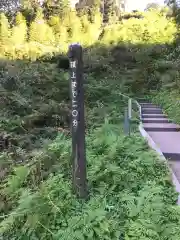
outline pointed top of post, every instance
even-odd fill
[[[82,55],[82,46],[78,43],[73,43],[69,45],[68,57],[72,59],[79,59],[77,60],[81,61]]]

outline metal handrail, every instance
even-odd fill
[[[128,99],[129,100],[128,103],[128,113],[130,114],[128,114],[131,119],[132,107],[132,101],[136,104],[139,110],[139,112],[140,122],[142,119],[142,110],[141,106],[138,102],[138,101],[133,98],[132,98],[129,96],[121,93],[117,93],[122,96],[123,96],[123,97]]]

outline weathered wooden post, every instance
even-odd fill
[[[85,130],[84,107],[84,99],[83,76],[83,60],[82,47],[78,44],[73,44],[69,46],[69,56],[70,68],[71,102],[71,117],[72,121],[71,124],[72,130],[71,128],[72,136],[72,154],[73,176],[73,186],[74,190],[78,197],[83,198],[87,198],[87,190],[86,167],[86,162],[85,139]]]

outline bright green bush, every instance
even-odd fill
[[[95,32],[93,31],[96,30],[92,27],[94,27],[93,23],[90,22],[87,15],[83,15],[80,19],[81,20],[82,28],[82,40],[81,40],[83,44],[88,45],[92,45],[94,42],[94,37],[95,39],[96,40],[97,40],[97,36],[95,36]],[[97,32],[98,38],[99,36]]]
[[[27,40],[27,31],[28,31],[25,18],[23,16],[21,13],[18,13],[16,16],[16,21],[15,25],[12,29],[12,33],[11,40],[13,45],[19,45],[24,44]]]
[[[143,15],[143,19],[131,18],[127,20],[123,20],[122,23],[115,25],[109,26],[105,28],[103,36],[101,40],[102,42],[109,43],[113,42],[116,43],[121,42],[138,44],[139,43],[154,44],[161,43],[168,43],[173,41],[175,36],[176,30],[177,32],[175,23],[171,20],[166,18],[166,16],[162,14],[162,15],[156,12],[148,12],[144,14]]]
[[[26,42],[26,43],[19,45],[14,46],[10,44],[11,45],[6,45],[1,51],[2,56],[11,60],[21,59],[22,60],[27,59],[25,60],[31,59],[29,60],[34,61],[41,57],[45,55],[48,57],[50,57],[54,56],[54,54],[62,51],[62,46],[60,46],[61,48],[51,46],[47,46],[43,44],[41,44],[37,42]]]
[[[45,21],[43,17],[43,15],[41,9],[37,12],[37,14],[35,20],[31,23],[29,35],[29,41],[31,42],[35,42],[40,43],[46,45],[50,45],[54,44],[55,40],[55,37],[52,29]]]
[[[77,15],[78,14],[74,11],[71,11],[69,15],[69,22],[68,26],[69,30],[69,42],[79,42],[79,43],[81,42],[82,34],[82,27],[80,19]]]
[[[53,30],[55,37],[55,41],[56,45],[61,45],[61,47],[64,43],[66,45],[68,41],[68,35],[67,28],[64,26],[63,25],[59,17],[57,16],[51,16],[48,22],[50,26]]]
[[[176,25],[173,18],[167,17],[167,13],[164,11],[149,11],[144,13],[122,14],[120,21],[104,26],[102,22],[102,15],[95,9],[92,11],[90,16],[86,13],[77,16],[76,12],[72,10],[69,10],[61,16],[55,15],[51,15],[47,21],[45,20],[41,9],[39,9],[36,14],[35,20],[30,22],[30,28],[27,28],[24,18],[19,12],[18,16],[19,20],[17,19],[16,23],[10,30],[8,20],[2,15],[2,25],[1,29],[2,33],[2,41],[4,41],[5,46],[1,48],[0,52],[2,56],[13,56],[13,60],[15,58],[15,54],[11,52],[16,52],[16,46],[19,48],[23,43],[25,47],[28,34],[30,44],[29,48],[31,48],[31,42],[43,44],[45,46],[56,46],[59,50],[59,46],[62,51],[66,50],[69,43],[74,42],[79,42],[85,46],[91,46],[97,43],[109,45],[110,44],[116,44],[120,42],[127,44],[153,44],[172,43],[177,33]],[[14,50],[7,53],[7,49],[15,49]],[[17,51],[17,59],[20,55],[18,49]],[[42,54],[37,53],[37,57],[44,54],[42,51]],[[12,37],[10,37],[11,29],[12,31]],[[11,43],[7,40],[11,39]]]
[[[0,44],[3,49],[4,45],[8,44],[9,40],[9,38],[11,34],[9,23],[7,18],[4,13],[0,13]]]

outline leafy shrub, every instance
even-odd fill
[[[58,158],[59,170],[54,174],[49,175],[48,178],[33,190],[34,186],[32,185],[27,186],[27,170],[19,169],[17,173],[19,181],[12,192],[9,188],[15,185],[9,185],[12,180],[17,178],[17,176],[10,176],[4,188],[2,194],[6,194],[6,197],[13,202],[14,207],[9,214],[1,223],[0,231],[4,239],[16,237],[21,239],[24,237],[42,239],[100,239],[117,239],[121,233],[127,239],[170,239],[172,231],[178,226],[179,219],[174,220],[171,231],[167,232],[162,223],[169,224],[173,213],[171,203],[176,201],[177,196],[174,191],[170,181],[170,174],[167,178],[167,166],[147,152],[147,147],[138,136],[134,136],[129,139],[119,134],[115,127],[106,123],[101,128],[97,129],[89,135],[87,140],[88,166],[88,172],[89,186],[91,190],[91,198],[87,203],[82,203],[75,199],[71,192],[71,186],[67,172],[69,169],[65,168],[61,168],[63,155],[65,160],[68,164],[69,158],[70,148],[66,148],[67,140],[63,137],[58,137],[49,147],[50,152],[47,153],[51,159],[55,151]],[[32,179],[36,176],[33,172],[28,175]],[[164,193],[168,190],[168,194]]]

